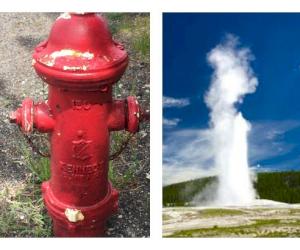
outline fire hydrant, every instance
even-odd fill
[[[23,101],[22,106],[10,114],[10,121],[19,125],[24,133],[28,134],[35,128],[38,132],[49,133],[51,144],[51,179],[42,184],[42,190],[44,202],[53,222],[53,231],[55,236],[72,237],[70,236],[80,237],[101,236],[105,235],[105,224],[110,215],[116,212],[118,208],[118,192],[112,186],[108,179],[109,145],[110,132],[124,129],[132,133],[138,132],[139,124],[146,116],[142,111],[135,97],[130,96],[125,100],[112,100],[112,85],[120,79],[128,64],[128,55],[121,44],[113,40],[105,19],[100,15],[91,13],[81,14],[73,14],[65,13],[58,18],[53,25],[48,39],[37,46],[34,51],[32,65],[37,73],[48,85],[48,101],[34,104],[31,99],[27,98]]]

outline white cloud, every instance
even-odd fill
[[[164,176],[163,180],[163,184],[164,186],[169,184],[182,182],[194,179],[200,178],[204,176],[214,176],[218,173],[213,169],[200,169],[197,167],[185,167],[184,169],[179,167],[175,165],[175,166],[170,165],[166,166],[164,164],[163,172],[163,176]]]
[[[213,175],[217,174],[216,169],[213,168],[213,148],[211,144],[210,133],[208,129],[185,129],[187,130],[166,131],[165,134],[163,149],[164,158],[163,169],[163,184],[165,185]],[[260,161],[268,159],[277,156],[286,154],[292,151],[295,145],[286,142],[284,139],[285,134],[289,131],[300,126],[300,121],[260,121],[252,124],[252,129],[249,135],[249,160],[253,167],[251,168],[255,169]],[[283,165],[271,166],[263,165],[259,166],[259,171],[264,171],[265,169],[294,167],[297,161],[299,166],[300,159],[296,159],[292,165],[287,162]]]
[[[272,121],[256,122],[252,123],[252,128],[249,135],[249,157],[251,164],[259,161],[264,160],[277,156],[283,155],[289,152],[296,146],[290,143],[288,145],[284,140],[284,135],[289,131],[300,126],[300,121],[286,121]]]
[[[172,132],[168,132],[164,141],[163,151],[164,155],[163,172],[163,184],[165,185],[197,178],[214,175],[216,173],[212,166],[212,157],[213,153],[209,138],[210,136],[209,130],[204,130],[191,129],[187,130],[181,130]]]
[[[163,107],[166,108],[170,108],[174,107],[175,108],[179,108],[187,106],[190,104],[190,100],[187,98],[180,98],[178,99],[171,97],[164,96],[163,99]]]
[[[168,119],[164,118],[163,121],[163,125],[167,127],[172,127],[177,126],[177,125],[181,120],[182,119],[176,118],[172,119]]]

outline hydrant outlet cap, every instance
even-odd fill
[[[49,78],[67,81],[100,81],[113,82],[119,79],[124,72],[128,62],[128,56],[122,45],[113,40],[106,21],[101,15],[90,13],[81,14],[69,13],[64,13],[58,17],[53,25],[48,39],[37,46],[33,55],[33,65],[38,74],[45,79]]]

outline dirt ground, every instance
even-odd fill
[[[47,98],[47,88],[37,76],[31,66],[33,49],[40,42],[47,38],[52,24],[60,13],[0,13],[0,51],[1,59],[0,82],[0,158],[1,162],[0,169],[0,209],[2,209],[14,199],[14,193],[19,193],[26,186],[31,173],[27,166],[21,148],[30,149],[19,130],[15,125],[9,123],[8,118],[9,112],[16,109],[25,97],[32,97],[35,101]],[[140,131],[131,141],[129,147],[115,160],[111,164],[117,181],[122,182],[116,184],[120,192],[120,211],[110,219],[108,225],[108,236],[115,237],[149,237],[150,231],[150,222],[149,205],[150,201],[149,158],[150,123],[141,125]],[[125,98],[131,94],[136,95],[140,103],[145,109],[149,111],[150,81],[149,51],[147,37],[141,37],[149,33],[149,15],[127,14],[105,14],[108,18],[114,38],[124,44],[130,58],[130,64],[124,76],[115,86],[115,98]],[[11,232],[9,228],[4,230],[0,229],[0,237],[18,236],[31,237],[31,233],[21,233],[17,229]],[[31,138],[38,140],[40,136],[36,132]],[[7,203],[1,203],[1,197]],[[5,195],[9,189],[9,197]],[[2,230],[6,233],[1,235]],[[129,175],[127,169],[131,170]]]
[[[166,237],[300,237],[300,205],[277,204],[276,206],[265,205],[224,207],[212,207],[208,208],[204,207],[181,207],[163,208],[163,236]]]

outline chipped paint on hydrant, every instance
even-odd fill
[[[84,220],[84,216],[80,210],[67,208],[65,211],[65,214],[67,218],[70,222],[76,222]]]
[[[102,16],[91,13],[81,14],[62,14],[53,25],[48,39],[37,46],[33,55],[32,64],[36,72],[48,85],[48,100],[44,102],[34,103],[29,97],[24,100],[21,107],[11,114],[10,121],[19,125],[24,133],[28,134],[34,129],[40,132],[49,133],[51,144],[51,179],[42,184],[42,191],[45,204],[53,222],[54,236],[72,237],[84,237],[101,236],[105,234],[106,222],[111,215],[118,210],[118,192],[112,186],[108,179],[109,145],[110,131],[125,130],[134,133],[138,131],[140,122],[147,117],[140,107],[135,97],[130,96],[123,100],[112,100],[112,85],[121,78],[128,64],[128,56],[123,46],[113,40],[107,26],[106,20]]]

